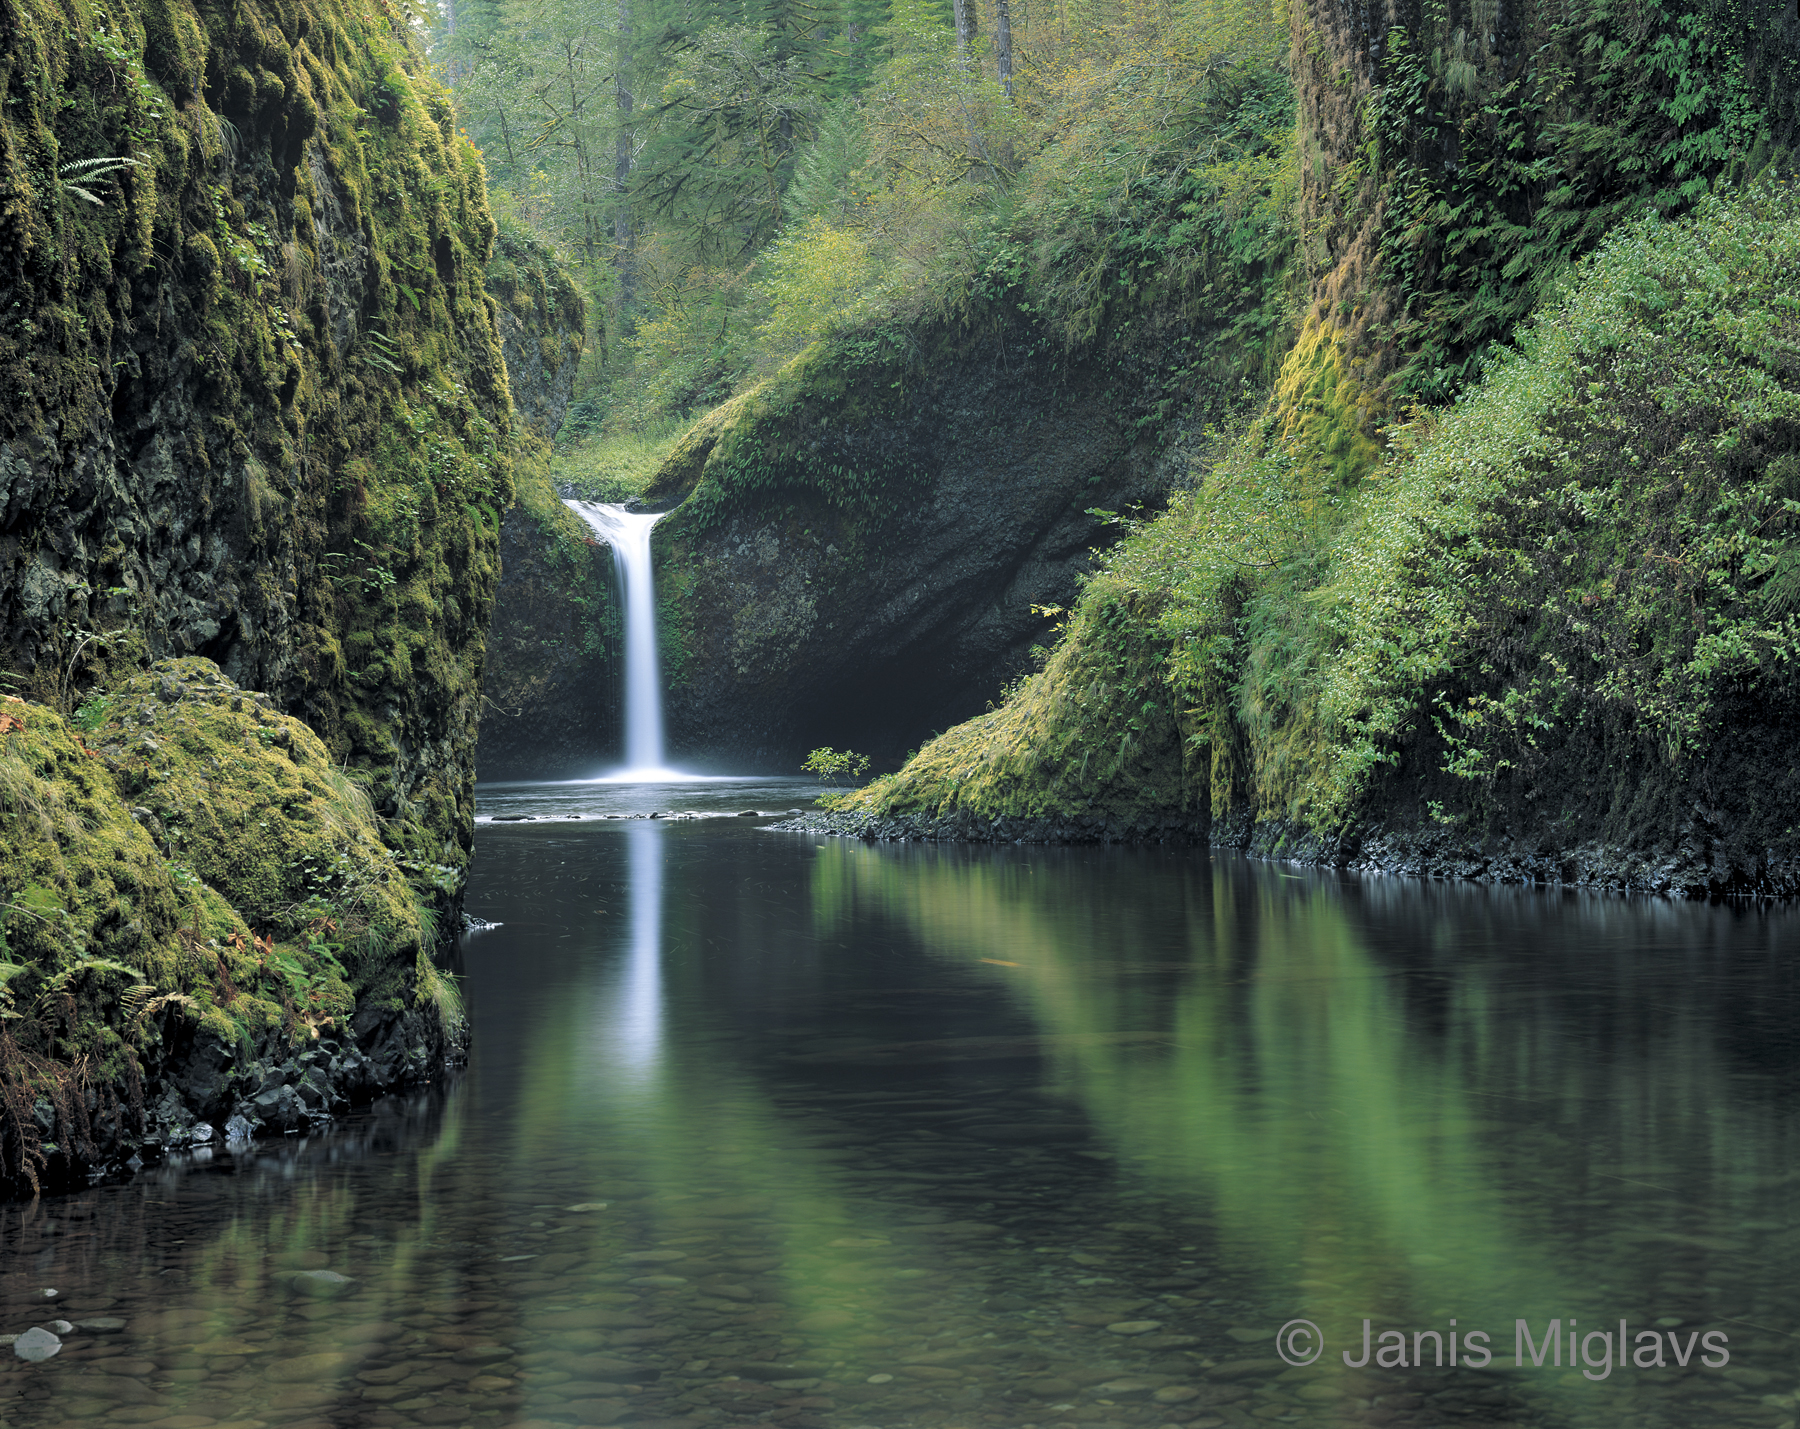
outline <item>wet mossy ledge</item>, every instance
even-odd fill
[[[1584,263],[1464,399],[1385,432],[1385,454],[1355,479],[1322,487],[1265,427],[1254,429],[1161,517],[1136,526],[1089,581],[1052,658],[1001,707],[930,742],[899,772],[850,795],[814,826],[871,837],[1158,837],[1168,826],[1265,855],[1372,870],[1696,895],[1800,893],[1800,455],[1800,192],[1772,184],[1701,203],[1689,219],[1631,223]]]
[[[61,1183],[170,1147],[297,1128],[374,1091],[428,1078],[460,1054],[465,1034],[455,990],[432,963],[433,917],[381,835],[366,794],[334,764],[324,743],[302,721],[280,713],[268,696],[240,689],[209,660],[165,660],[89,702],[73,719],[15,696],[0,700],[0,1183],[12,1190]]]

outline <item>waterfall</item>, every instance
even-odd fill
[[[625,632],[625,768],[608,778],[620,782],[654,782],[688,777],[665,767],[662,696],[656,637],[656,614],[650,545],[651,531],[661,514],[635,514],[619,506],[570,500],[566,503],[612,550],[622,589]]]

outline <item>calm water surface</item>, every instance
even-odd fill
[[[5,1330],[86,1319],[55,1359],[1,1370],[7,1425],[307,1426],[864,1425],[1793,1425],[1800,1321],[1796,914],[1314,875],[1190,850],[895,848],[764,832],[738,809],[784,810],[811,797],[803,786],[742,783],[652,789],[566,785],[485,788],[471,911],[504,926],[466,938],[460,953],[475,1042],[467,1071],[314,1135],[146,1173],[132,1183],[0,1212]],[[1299,1319],[1318,1327],[1324,1356],[1297,1368],[1278,1353],[1312,1349]],[[1520,1317],[1545,1361],[1513,1366]],[[648,808],[715,814],[675,820],[610,817]],[[1629,1351],[1666,1365],[1614,1364],[1622,1319]],[[1485,1332],[1492,1363],[1471,1366],[1469,1332]],[[1703,1368],[1707,1333],[1730,1361]]]

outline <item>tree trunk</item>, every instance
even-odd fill
[[[597,184],[596,164],[589,152],[584,132],[585,104],[577,79],[579,65],[577,44],[565,41],[565,75],[569,99],[569,138],[563,141],[570,146],[574,155],[583,217],[583,261],[590,266],[599,258],[600,233],[596,211],[598,195],[595,191]]]
[[[967,72],[971,62],[971,50],[976,32],[976,21],[975,0],[953,0],[957,55],[960,66]]]
[[[634,130],[632,121],[634,98],[631,87],[633,34],[632,0],[619,0],[618,42],[614,74],[618,130],[615,143],[614,178],[616,205],[614,216],[614,237],[620,273],[620,304],[623,309],[633,300],[635,280],[635,229],[629,197],[629,183],[634,154]]]
[[[998,77],[1007,99],[1011,100],[1013,96],[1013,59],[1010,17],[1010,0],[995,0],[995,49]]]

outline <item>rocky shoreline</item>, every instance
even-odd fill
[[[1124,822],[1084,817],[1038,818],[1006,815],[984,816],[959,811],[935,817],[824,810],[807,812],[768,827],[773,832],[824,833],[876,842],[903,841],[1040,844],[1208,843],[1210,820],[1203,816],[1139,814]]]
[[[447,1041],[428,1009],[410,1006],[402,1010],[367,1007],[348,1018],[341,1034],[294,1046],[278,1035],[265,1038],[253,1051],[232,1047],[206,1030],[173,1046],[142,1082],[140,1108],[126,1085],[110,1088],[110,1097],[87,1088],[88,1146],[79,1148],[52,1140],[67,1131],[49,1097],[39,1097],[32,1114],[44,1141],[45,1165],[37,1172],[41,1192],[65,1191],[131,1174],[178,1154],[204,1148],[245,1147],[257,1140],[319,1130],[355,1107],[430,1081],[466,1062],[467,1037]],[[30,1194],[23,1183],[5,1188],[14,1194]]]
[[[1591,840],[1568,847],[1498,835],[1476,838],[1463,831],[1379,828],[1330,839],[1280,821],[1215,823],[1203,817],[1137,815],[1128,821],[983,816],[965,813],[930,816],[815,810],[769,826],[770,831],[831,835],[873,842],[944,842],[1036,844],[1191,844],[1241,852],[1255,858],[1353,873],[1563,888],[1677,898],[1785,898],[1800,895],[1800,868],[1770,855],[1748,869],[1722,858],[1703,830],[1687,829],[1667,847],[1637,849]]]

